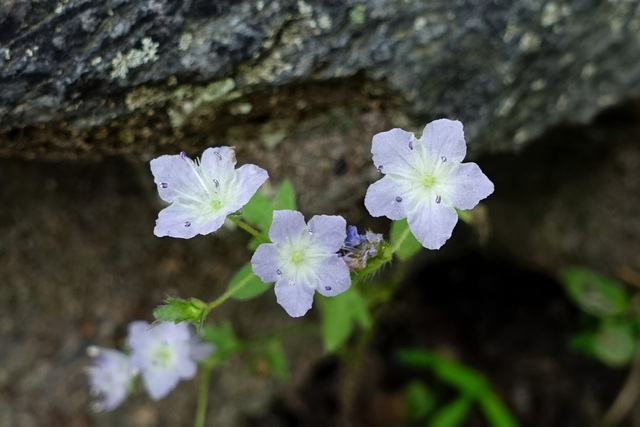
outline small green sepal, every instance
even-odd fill
[[[169,297],[164,305],[158,306],[153,312],[155,318],[161,322],[171,322],[178,323],[186,321],[198,326],[202,324],[207,308],[207,304],[200,300],[195,298],[191,298],[187,300]]]

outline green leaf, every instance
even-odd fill
[[[266,353],[267,359],[275,375],[280,378],[285,379],[289,377],[290,373],[289,369],[288,360],[283,348],[281,341],[276,339],[271,339],[267,345],[266,349]]]
[[[618,315],[626,312],[629,306],[630,298],[622,284],[614,280],[587,269],[579,268],[569,268],[564,271],[561,278],[564,286],[569,296],[581,309],[590,314],[599,317],[606,317]]]
[[[447,359],[432,352],[419,349],[403,349],[398,352],[399,360],[407,365],[430,369],[440,380],[453,387],[469,395],[474,396],[480,395],[490,390],[489,383],[481,374],[470,368]]]
[[[490,427],[518,427],[518,423],[505,405],[498,398],[494,393],[486,393],[479,396],[478,403]]]
[[[430,427],[455,427],[461,425],[467,416],[471,405],[471,397],[464,395],[462,395],[452,402],[441,408],[433,417],[428,425]]]
[[[237,287],[237,290],[232,293],[232,298],[239,300],[246,300],[254,298],[262,294],[272,287],[272,283],[265,283],[257,276],[253,272],[250,263],[247,263],[234,275],[228,287],[229,289],[233,289]]]
[[[296,204],[295,193],[291,181],[285,178],[281,183],[278,189],[276,197],[275,209],[279,210],[284,209],[297,210]]]
[[[407,260],[417,253],[423,247],[415,238],[409,229],[407,219],[398,221],[393,221],[390,230],[390,241],[391,247],[395,249],[395,255],[401,260]]]
[[[189,300],[185,300],[177,298],[167,298],[166,303],[163,305],[157,307],[153,312],[154,317],[159,321],[164,321],[177,323],[187,321],[196,325],[201,325],[207,306],[207,304],[200,300],[195,298],[190,298]]]
[[[202,340],[214,345],[216,349],[214,354],[219,361],[223,361],[241,349],[241,344],[235,335],[229,322],[226,322],[217,327],[209,325],[205,325],[203,329]]]
[[[630,363],[634,356],[636,349],[636,340],[632,325],[624,323],[604,322],[600,327],[593,340],[593,355],[607,365],[615,367],[624,366]]]
[[[364,301],[360,292],[356,286],[351,286],[351,288],[343,293],[334,297],[320,299],[320,307],[322,315],[321,324],[321,333],[325,350],[328,352],[333,352],[346,342],[354,328],[356,322],[364,328],[369,328],[372,323],[371,315]]]
[[[272,202],[263,194],[258,191],[242,209],[242,216],[245,220],[259,228],[263,232],[268,231],[272,220],[273,210],[274,210]]]
[[[414,421],[423,419],[433,411],[436,405],[436,399],[434,394],[426,384],[421,381],[416,380],[411,382],[405,387],[404,394],[406,413],[409,419]]]

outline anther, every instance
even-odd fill
[[[166,183],[161,183],[161,187],[164,189],[166,189],[168,186],[168,184]]]
[[[180,155],[181,159],[185,159],[186,157],[186,153],[185,151],[181,151]]]
[[[222,160],[222,156],[221,155],[218,151],[214,151],[214,154],[219,158],[217,159]]]
[[[399,196],[398,195],[395,199],[397,203],[398,201],[398,203],[402,202],[402,198]]]
[[[289,282],[288,282],[290,286],[294,286],[296,284],[292,281],[294,280],[289,280]]]
[[[331,291],[332,289],[332,287],[330,286],[325,286],[325,290],[327,291]]]
[[[414,146],[413,148],[413,142],[411,141],[410,140],[409,145],[410,150],[413,150]]]
[[[314,233],[312,230],[308,230],[308,234],[311,235],[315,234]]]
[[[441,196],[439,195],[437,195],[435,201],[437,204],[441,203]]]
[[[441,156],[441,159],[443,163],[447,161],[447,158],[445,156]]]
[[[377,167],[377,171],[379,172],[382,172],[383,166],[384,165],[380,165]]]
[[[190,221],[186,221],[184,225],[185,227],[189,227],[191,226],[191,222]]]
[[[213,183],[214,182],[216,188],[219,188],[219,181],[217,179],[213,179]]]
[[[279,269],[277,269],[276,272],[277,275],[281,275],[282,273],[283,272]]]
[[[339,253],[337,254],[338,258],[341,258],[345,255],[343,253]]]

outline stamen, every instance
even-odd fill
[[[277,275],[281,275],[282,273],[283,272],[279,269],[277,269],[276,272]]]
[[[215,154],[221,162],[222,159],[222,156],[221,155],[218,151],[214,151],[214,155]]]
[[[292,281],[294,280],[289,280],[289,282],[288,282],[290,286],[294,286],[296,284]]]
[[[180,155],[181,159],[185,159],[186,157],[186,153],[185,151],[181,151]]]
[[[191,222],[190,221],[186,221],[184,225],[185,227],[189,227],[191,226]]]
[[[168,184],[166,183],[161,183],[161,187],[164,189],[166,189],[168,186]]]
[[[379,172],[382,172],[383,166],[384,165],[380,165],[377,167],[377,171]]]
[[[332,287],[330,286],[325,286],[325,290],[327,291],[331,291],[332,289]]]
[[[213,179],[213,183],[214,182],[216,188],[219,188],[219,181],[217,179]]]
[[[437,204],[441,203],[441,196],[439,195],[437,195],[435,201]]]
[[[447,161],[447,158],[444,156],[442,156],[441,159],[443,163]]]
[[[339,253],[337,254],[338,258],[341,258],[345,255],[343,253]]]
[[[398,203],[402,202],[402,198],[399,196],[398,195],[395,199],[397,203],[398,201]]]
[[[410,150],[413,150],[414,146],[413,148],[413,141],[411,141],[410,140],[409,145]]]
[[[98,347],[96,346],[89,346],[88,348],[87,346],[86,352],[88,356],[93,358],[97,357],[100,353],[100,351]]]
[[[308,234],[311,235],[315,234],[314,233],[312,230],[308,230]]]

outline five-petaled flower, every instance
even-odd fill
[[[89,383],[92,393],[96,394],[98,398],[93,404],[94,409],[98,411],[110,411],[116,408],[125,400],[129,393],[134,379],[136,375],[136,371],[130,363],[130,358],[122,352],[110,349],[92,346],[87,349],[88,355],[94,358],[94,362],[92,366],[87,369]]]
[[[346,220],[340,216],[319,215],[312,218],[307,225],[302,214],[296,211],[281,210],[273,212],[273,221],[269,231],[269,237],[273,243],[261,244],[254,254],[251,261],[253,271],[265,283],[274,282],[277,301],[291,317],[301,317],[311,308],[315,291],[325,296],[335,296],[347,290],[351,284],[349,269],[344,261],[337,252],[342,246],[346,237]]]
[[[189,379],[195,376],[197,369],[197,362],[206,359],[213,350],[213,346],[201,342],[193,335],[186,322],[176,324],[169,322],[150,327],[148,323],[143,321],[138,321],[130,323],[127,343],[131,349],[131,365],[140,372],[145,388],[153,400],[159,400],[165,397],[178,383],[182,379]]]
[[[421,244],[428,249],[439,249],[451,235],[458,218],[455,208],[464,210],[471,209],[493,192],[494,186],[475,163],[461,163],[466,153],[466,146],[462,124],[458,121],[440,119],[427,124],[420,139],[416,139],[413,134],[397,128],[374,135],[372,151],[374,164],[385,176],[368,188],[365,198],[365,206],[373,217],[385,216],[393,220],[408,219],[409,228]]]
[[[190,238],[199,234],[206,235],[219,229],[223,224],[227,216],[237,211],[248,202],[268,177],[267,171],[257,166],[246,164],[235,170],[235,153],[232,147],[206,148],[200,160],[190,160],[183,151],[180,155],[164,155],[151,161],[151,170],[161,198],[172,204],[160,212],[153,233],[159,237],[166,236],[182,238]]]

